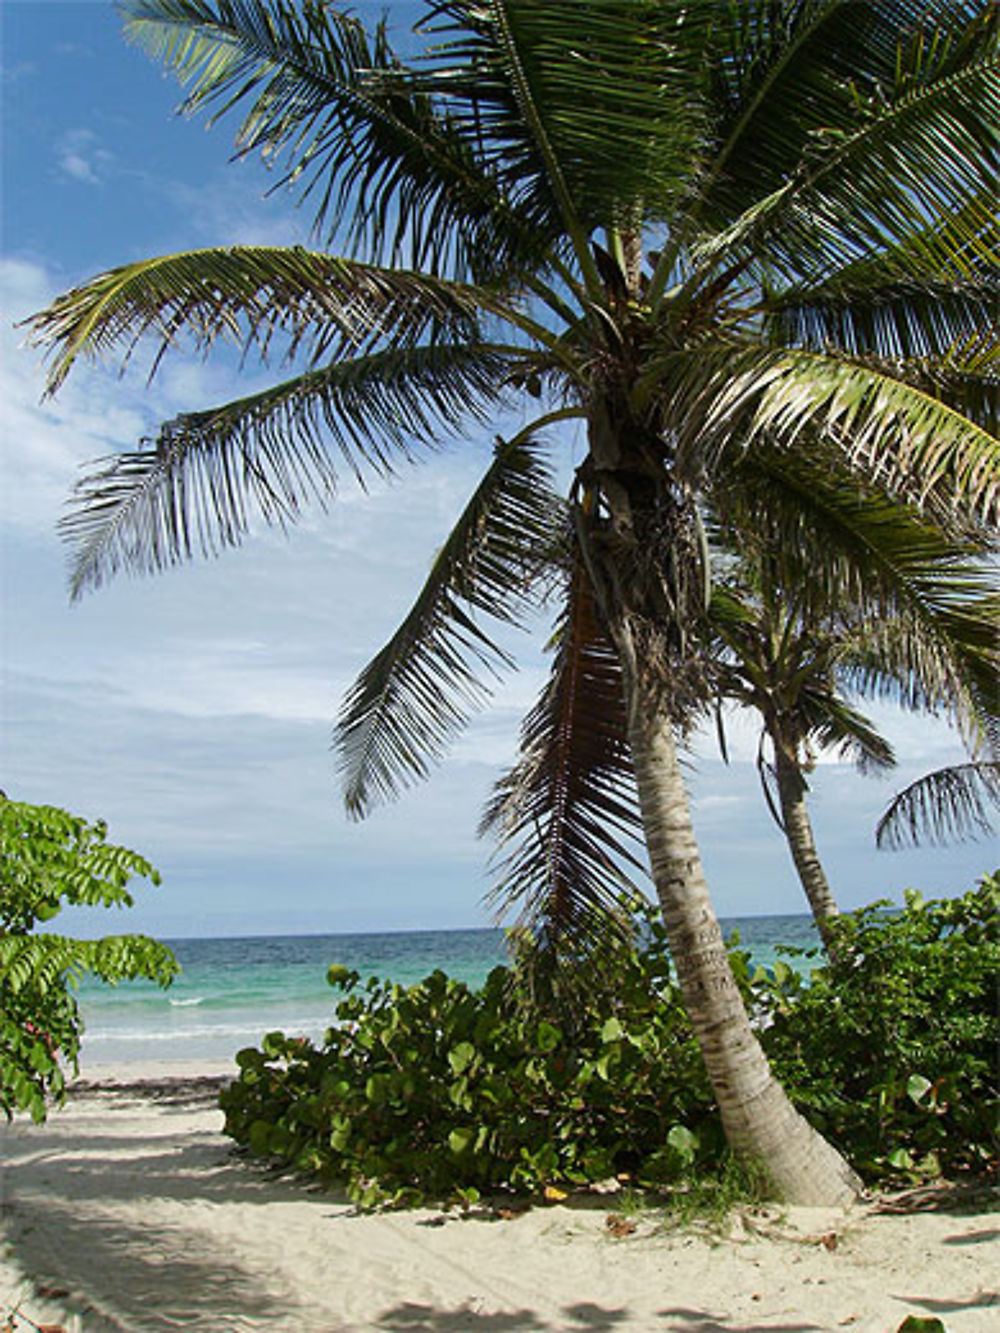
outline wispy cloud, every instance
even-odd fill
[[[81,127],[68,130],[61,135],[55,147],[55,154],[58,171],[63,178],[74,183],[96,186],[103,183],[114,160],[114,155],[102,145],[97,135],[90,129]]]

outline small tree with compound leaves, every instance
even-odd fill
[[[35,1121],[44,1120],[48,1101],[63,1099],[66,1066],[76,1071],[83,1026],[75,991],[82,977],[88,972],[111,984],[143,976],[168,986],[179,967],[169,947],[143,935],[115,935],[96,940],[79,940],[53,933],[36,933],[36,928],[53,920],[65,906],[133,906],[134,899],[127,886],[136,875],[160,884],[160,874],[139,854],[107,842],[104,822],[91,823],[57,808],[13,801],[0,794],[0,1108],[9,1120],[16,1110],[28,1110]]]

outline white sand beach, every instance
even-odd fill
[[[231,1152],[214,1099],[221,1071],[199,1066],[129,1066],[88,1070],[64,1108],[39,1127],[23,1121],[1,1128],[0,1329],[13,1310],[15,1329],[61,1329],[68,1333],[153,1333],[181,1329],[211,1333],[345,1333],[349,1330],[508,1333],[524,1330],[632,1333],[751,1333],[849,1329],[859,1333],[893,1333],[907,1314],[940,1316],[949,1333],[982,1333],[1000,1328],[1000,1212],[986,1191],[925,1190],[867,1201],[848,1210],[767,1209],[735,1218],[727,1238],[666,1227],[659,1212],[640,1211],[612,1230],[615,1198],[589,1196],[503,1218],[485,1209],[467,1216],[433,1211],[359,1216],[345,1200],[270,1174]]]

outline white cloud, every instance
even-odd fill
[[[0,307],[6,312],[0,340],[0,518],[11,530],[39,534],[52,532],[75,482],[87,465],[118,450],[134,448],[142,437],[154,433],[161,422],[183,409],[227,400],[236,390],[236,373],[232,364],[208,365],[201,362],[166,361],[155,385],[147,386],[141,355],[123,378],[115,379],[108,367],[79,362],[54,398],[45,397],[46,367],[43,349],[28,345],[29,331],[21,322],[49,305],[59,290],[51,274],[38,264],[21,259],[0,257]],[[245,376],[239,387],[244,393],[251,382]]]
[[[279,179],[277,174],[266,174],[255,160],[233,163],[208,182],[195,187],[180,181],[160,182],[158,188],[168,193],[173,204],[183,209],[188,216],[193,232],[205,245],[310,245],[310,216],[307,209],[299,210],[295,207],[295,196],[286,190],[267,197],[267,192]]]
[[[67,131],[60,137],[55,149],[57,165],[60,174],[71,182],[95,186],[101,184],[114,160],[113,154],[101,145],[97,135],[87,128],[75,128]]]
[[[327,726],[336,710],[342,686],[318,665],[307,670],[290,666],[262,643],[202,640],[165,645],[153,660],[142,654],[121,663],[129,683],[124,688],[130,703],[138,707],[190,718],[221,718],[254,717],[283,722],[318,722]]]

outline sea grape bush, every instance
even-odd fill
[[[142,935],[111,936],[96,940],[78,940],[47,931],[65,905],[123,907],[134,904],[127,884],[137,875],[159,884],[159,875],[140,854],[107,842],[104,823],[89,823],[58,808],[15,802],[0,794],[0,1109],[9,1119],[16,1110],[27,1110],[37,1122],[45,1118],[47,1101],[63,1097],[65,1067],[76,1068],[83,1026],[74,990],[85,972],[111,983],[142,976],[167,985],[178,969],[169,948]],[[36,933],[37,925],[46,925],[46,933]]]
[[[805,983],[794,973],[782,996],[764,1000],[772,1020],[764,1035],[768,1056],[797,1103],[819,1129],[850,1154],[854,1165],[870,1178],[891,1174],[987,1169],[1000,1153],[1000,1007],[997,1002],[1000,973],[1000,878],[996,872],[960,899],[924,901],[918,893],[907,893],[903,911],[879,902],[835,921],[832,958]]]
[[[478,992],[438,971],[411,988],[370,980],[344,968],[332,967],[328,978],[341,995],[322,1047],[272,1032],[259,1048],[239,1053],[240,1078],[221,1093],[227,1132],[255,1153],[346,1184],[352,1196],[364,1206],[413,1203],[428,1197],[472,1201],[484,1192],[508,1189],[527,1192],[597,1181],[623,1171],[641,1184],[661,1182],[722,1151],[723,1142],[698,1050],[668,969],[662,928],[654,928],[644,949],[623,958],[617,999],[573,1014],[572,1035],[551,1016],[529,1013],[519,1001],[509,968],[496,967]]]
[[[654,1187],[723,1169],[727,1155],[716,1108],[671,970],[662,927],[648,917],[639,932],[640,945],[620,955],[615,993],[599,986],[572,1014],[526,1010],[512,968],[496,968],[478,992],[438,971],[408,989],[333,966],[328,977],[340,996],[322,1046],[276,1032],[237,1056],[240,1075],[221,1095],[227,1133],[258,1156],[344,1185],[361,1206],[402,1206],[430,1198],[471,1202],[487,1192],[573,1187],[625,1172],[638,1187]],[[1000,959],[998,879],[992,877],[958,901],[928,902],[910,894],[902,912],[881,904],[846,915],[837,924],[836,957],[807,978],[790,965],[753,969],[735,941],[730,954],[737,980],[757,1015],[768,1056],[795,1101],[872,1180],[922,1169],[983,1168],[996,1148],[997,1081],[994,1054],[1000,1026],[994,1000]]]

